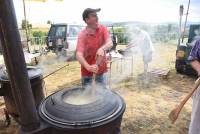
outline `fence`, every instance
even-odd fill
[[[155,42],[167,42],[171,40],[178,40],[178,33],[176,32],[169,32],[171,33],[165,32],[161,33],[153,32],[149,32],[149,34],[151,38],[152,41]],[[120,44],[127,44],[131,39],[131,33],[125,32],[116,32],[115,34],[117,37],[119,45]]]
[[[27,47],[27,42],[24,38],[22,41],[21,40],[23,48],[26,50],[29,48],[30,52],[35,53],[33,52],[40,51],[42,50],[40,49],[44,49],[46,46],[46,40],[47,36],[44,36],[40,37],[33,37],[29,38],[28,45]]]

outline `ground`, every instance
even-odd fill
[[[155,50],[153,56],[153,60],[149,68],[161,68],[170,69],[170,72],[167,78],[157,77],[150,75],[149,74],[147,78],[143,78],[143,71],[141,55],[134,55],[133,59],[133,66],[132,68],[130,60],[120,60],[112,64],[111,80],[110,85],[112,89],[120,94],[124,99],[126,103],[126,110],[123,117],[121,128],[123,134],[187,134],[189,126],[191,110],[192,101],[190,99],[181,112],[178,119],[175,124],[171,124],[168,118],[168,115],[173,108],[178,105],[181,100],[191,89],[195,80],[195,79],[185,75],[177,74],[174,68],[175,60],[175,55],[176,45],[173,43],[155,43]],[[49,55],[41,58],[42,62],[38,65],[41,67],[44,67],[44,76],[45,76],[52,71],[67,64],[69,64],[67,67],[61,70],[46,78],[45,79],[46,95],[50,95],[52,93],[56,91],[67,87],[71,87],[75,86],[80,85],[80,67],[77,61],[63,62],[52,54]],[[18,125],[13,121],[9,128],[1,127],[0,134],[17,134]],[[3,118],[3,114],[1,117]]]

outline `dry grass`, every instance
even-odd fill
[[[143,69],[142,68],[142,60],[140,55],[134,56],[133,72],[132,76],[128,75],[131,72],[127,72],[130,68],[130,61],[123,61],[124,65],[121,73],[118,68],[117,70],[115,65],[113,65],[112,69],[112,78],[119,78],[121,82],[117,81],[116,79],[112,79],[112,89],[121,94],[125,100],[127,108],[124,114],[123,120],[121,128],[122,130],[122,134],[185,134],[188,132],[188,128],[190,119],[191,107],[191,100],[187,103],[175,125],[171,124],[168,118],[168,115],[173,108],[179,103],[181,98],[183,98],[190,89],[195,79],[175,73],[177,72],[174,70],[175,54],[176,46],[167,44],[156,44],[155,47],[156,49],[153,62],[150,64],[150,68],[170,68],[170,73],[168,79],[157,78],[149,75],[149,82],[146,84],[142,76]],[[69,66],[63,69],[51,76],[45,79],[46,90],[48,95],[58,90],[62,89],[66,87],[79,86],[80,84],[80,71],[79,64],[75,61],[71,61],[73,62],[69,62]],[[42,65],[49,70],[45,70],[45,75],[54,70],[66,64],[66,62],[50,62],[57,58],[52,54],[42,59],[44,61]],[[12,126],[0,130],[0,134],[10,134],[15,132],[17,127],[16,123],[12,123]],[[121,79],[122,78],[116,76],[126,76],[125,79]],[[126,72],[126,75],[121,75]],[[119,65],[121,62],[119,60]]]

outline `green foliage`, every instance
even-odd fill
[[[152,36],[155,42],[156,41],[163,42],[167,42],[171,40],[175,40],[177,39],[178,41],[178,26],[170,24],[166,25],[157,25],[155,28],[154,32]]]
[[[26,25],[27,25],[27,29],[32,29],[32,24],[29,23],[29,21],[22,20],[22,22],[21,26],[24,31],[26,29]]]
[[[37,31],[32,31],[32,36],[35,37],[40,37],[47,36],[47,32],[43,31],[39,31],[41,30]]]
[[[163,24],[153,25],[145,24],[141,24],[137,27],[141,27],[139,28],[148,32],[153,42],[169,42],[171,40],[178,40],[178,25],[176,24]],[[118,38],[118,43],[122,44],[126,44],[130,41],[132,37],[130,36],[132,35],[131,31],[128,31],[130,30],[124,27],[126,26],[123,26],[119,27],[114,27],[114,31]],[[188,29],[186,29],[186,36],[188,32]]]
[[[47,24],[51,24],[53,23],[49,20],[48,19]]]
[[[47,33],[47,31],[36,30],[32,30],[34,31],[31,31],[32,38],[31,39],[31,43],[34,44],[38,45],[41,44],[45,44]]]
[[[115,29],[114,27],[114,32],[118,39],[118,43],[120,44],[124,44],[128,42],[128,36],[126,32],[126,29],[123,27],[116,27]]]

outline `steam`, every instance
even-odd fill
[[[105,88],[106,87],[101,84],[97,83],[95,87],[95,89],[90,85],[86,86],[83,90],[82,88],[78,90],[73,90],[67,94],[63,96],[63,100],[66,104],[67,103],[75,105],[83,105],[91,103],[99,99],[103,96],[105,96],[105,94],[109,94],[107,93],[111,91],[110,90]]]
[[[63,65],[67,63],[72,57],[67,55],[66,54],[65,52],[61,51],[62,52],[58,52],[57,55],[53,53],[51,53],[48,55],[42,55],[38,64],[37,67],[41,68],[44,74],[48,74],[55,70],[57,68],[52,67],[55,65],[55,67],[57,67],[56,65],[60,64],[60,65],[64,64]]]
[[[155,50],[154,45],[158,43],[154,42],[153,44],[152,40],[156,37],[152,37],[154,31],[150,31],[150,33],[134,25],[130,25],[132,26],[127,26],[126,29],[128,33],[128,45],[123,49],[121,49],[126,51],[122,52],[123,56],[118,58],[113,58],[113,63],[112,63],[110,72],[108,73],[109,83],[113,85],[126,80],[129,79],[135,79],[137,82],[137,86],[141,86],[149,87],[152,83],[150,82],[158,80],[158,77],[154,76],[150,73],[149,73],[152,69],[153,68],[159,68],[160,64],[164,62],[157,51]]]

